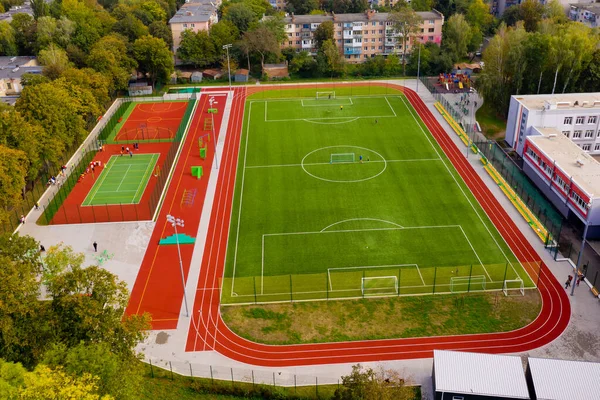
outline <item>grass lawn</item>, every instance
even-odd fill
[[[239,335],[252,341],[270,344],[286,344],[328,342],[409,337],[419,337],[509,331],[526,325],[535,319],[540,311],[541,301],[537,290],[527,290],[525,296],[504,296],[501,292],[455,295],[396,297],[374,299],[337,301],[269,304],[254,306],[228,306],[221,309],[222,316],[227,325]]]
[[[364,87],[340,88],[320,93],[321,99],[316,99],[315,88],[282,89],[258,93],[247,101],[237,174],[222,300],[224,304],[256,303],[297,300],[313,300],[492,290],[502,290],[504,280],[522,279],[525,287],[534,287],[532,282],[402,93],[385,86]]]
[[[489,139],[496,140],[504,138],[506,127],[506,120],[499,117],[497,113],[489,104],[484,102],[481,108],[478,109],[476,113],[476,119],[480,125],[484,135]]]

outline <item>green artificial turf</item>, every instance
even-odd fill
[[[333,98],[315,99],[316,88],[284,90],[260,93],[248,99],[241,144],[223,291],[223,303],[243,303],[487,290],[502,290],[503,281],[522,277],[525,287],[534,287],[531,281],[433,138],[402,94],[390,88],[369,86],[364,88],[334,89]]]
[[[128,204],[135,204],[139,203],[159,157],[159,154],[136,154],[131,157],[127,154],[116,156],[111,156],[110,160],[105,165],[96,181],[81,205]]]

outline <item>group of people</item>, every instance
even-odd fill
[[[79,177],[77,182],[79,182],[84,179],[86,175],[90,173],[94,174],[96,168],[101,168],[102,166],[102,161],[98,160],[94,161],[91,161],[84,172],[81,173]]]
[[[123,156],[123,154],[129,154],[130,157],[134,156],[133,155],[133,153],[127,145],[127,147],[123,146],[122,146],[120,154],[120,156]],[[139,150],[139,143],[135,142],[134,144],[133,142],[133,149],[135,150]]]
[[[568,289],[571,285],[573,280],[573,276],[572,275],[568,275],[567,281],[565,283],[565,289]],[[585,277],[584,275],[579,275],[578,273],[576,281],[576,286],[578,287],[581,281],[582,281],[586,278]]]

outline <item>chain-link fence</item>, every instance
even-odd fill
[[[44,199],[39,205],[44,210],[38,223],[47,224],[62,224],[108,222],[117,222],[143,220],[151,220],[161,201],[163,192],[167,183],[179,149],[190,120],[197,96],[193,95],[189,101],[180,125],[172,140],[173,141],[160,168],[161,173],[157,174],[157,180],[147,201],[136,204],[110,204],[83,206],[80,202],[68,204],[66,200],[87,169],[89,164],[102,148],[101,138],[107,138],[110,134],[129,105],[129,99],[123,100],[116,111],[94,138],[89,138],[69,162],[69,166],[62,172],[54,176],[55,182],[50,181],[54,177],[48,177],[48,185],[50,189]]]

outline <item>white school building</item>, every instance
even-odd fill
[[[511,97],[506,134],[506,140],[524,159],[523,170],[566,218],[576,217],[585,225],[589,225],[588,238],[600,238],[600,154],[600,93],[584,93],[582,94],[528,95]]]

